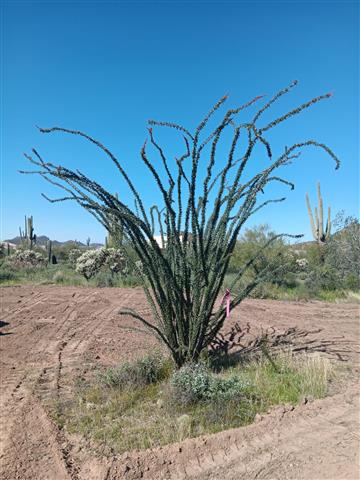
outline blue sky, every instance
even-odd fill
[[[100,2],[2,1],[1,156],[1,239],[16,236],[25,214],[34,216],[35,232],[60,240],[70,239],[103,241],[105,232],[87,212],[72,204],[50,204],[40,196],[41,191],[56,197],[56,192],[39,177],[20,175],[17,170],[29,167],[21,154],[36,147],[45,159],[72,168],[79,168],[117,192],[125,202],[130,202],[129,196],[110,162],[92,146],[80,139],[59,134],[41,135],[34,126],[60,126],[82,130],[99,139],[115,153],[135,181],[149,206],[157,201],[157,194],[141,162],[139,151],[147,134],[146,123],[149,118],[179,122],[192,129],[222,95],[229,92],[228,106],[237,106],[259,94],[271,95],[297,78],[300,84],[265,117],[266,121],[315,96],[331,91],[335,95],[282,126],[268,136],[276,153],[281,153],[285,145],[311,138],[327,143],[342,160],[342,167],[335,172],[333,162],[318,150],[307,149],[295,164],[280,173],[297,184],[294,192],[288,192],[280,186],[270,190],[274,197],[287,195],[287,202],[271,206],[252,218],[250,224],[269,222],[276,231],[304,234],[309,240],[310,230],[305,203],[305,192],[309,192],[314,204],[316,197],[316,182],[320,179],[325,205],[330,204],[334,213],[343,209],[349,214],[358,214],[359,146],[359,91],[359,5],[357,1],[249,2],[226,1],[219,2],[204,1],[160,2]],[[173,131],[160,131],[159,137],[170,155],[178,155],[183,147]],[[264,158],[255,159],[251,169],[265,167],[268,161]]]

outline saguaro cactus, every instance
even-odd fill
[[[313,236],[315,240],[319,244],[324,244],[329,240],[331,232],[331,206],[328,207],[328,216],[325,229],[324,231],[323,208],[323,200],[321,195],[320,182],[318,182],[317,187],[318,203],[318,207],[315,207],[314,214],[313,215],[309,198],[309,194],[306,194],[306,200],[308,212],[309,217]]]
[[[32,249],[33,245],[36,244],[36,234],[34,234],[33,221],[33,216],[27,217],[25,214],[25,220],[24,231],[21,230],[21,227],[19,227],[19,230],[21,242],[24,245],[28,248]]]

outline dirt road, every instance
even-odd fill
[[[111,365],[143,354],[155,341],[149,336],[123,330],[122,326],[134,326],[133,320],[116,314],[121,307],[134,307],[146,314],[147,309],[141,289],[93,289],[70,287],[27,287],[1,288],[1,333],[0,460],[1,464],[0,477],[5,480],[101,480],[124,479],[221,479],[338,480],[359,478],[359,401],[358,378],[359,306],[350,304],[329,304],[318,302],[299,303],[253,300],[246,301],[232,313],[227,329],[233,322],[250,323],[254,331],[272,326],[279,332],[291,326],[317,331],[307,337],[309,344],[328,343],[328,355],[352,368],[350,378],[334,389],[333,395],[323,400],[305,403],[294,409],[282,405],[266,415],[253,425],[152,450],[115,456],[100,456],[84,446],[81,440],[58,429],[46,413],[48,403],[69,395],[73,379],[96,364]]]

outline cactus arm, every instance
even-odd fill
[[[35,245],[36,241],[36,235],[34,235],[33,220],[33,216],[31,215],[27,220],[28,225],[27,226],[28,240],[30,244],[30,249],[32,249],[34,243]]]
[[[318,198],[319,216],[319,241],[321,241],[322,242],[324,238],[324,232],[323,213],[323,200],[321,195],[320,182],[318,182],[317,187]]]
[[[328,210],[328,215],[326,228],[325,237],[326,240],[329,240],[331,233],[331,208],[329,205]]]
[[[316,229],[315,226],[314,219],[311,208],[309,197],[307,193],[306,194],[306,200],[308,212],[309,217],[311,226],[312,233],[315,240],[317,239]]]
[[[319,236],[319,218],[318,209],[319,208],[315,207],[315,215],[316,227],[316,231],[315,240],[319,242],[320,237]]]

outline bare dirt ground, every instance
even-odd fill
[[[324,399],[304,403],[294,409],[284,406],[277,407],[252,425],[152,450],[118,455],[100,455],[82,440],[59,430],[47,414],[46,405],[48,401],[69,396],[73,379],[99,363],[111,365],[143,354],[154,342],[150,336],[122,330],[121,325],[134,325],[132,320],[117,314],[120,307],[133,307],[146,312],[143,293],[138,289],[93,289],[70,287],[26,287],[1,288],[1,341],[0,458],[1,464],[0,477],[5,480],[78,480],[147,479],[245,479],[338,480],[359,478],[359,403],[358,376],[359,306],[350,304],[328,304],[320,302],[292,303],[274,301],[248,300],[233,311],[227,328],[237,321],[244,325],[249,322],[254,332],[273,325],[279,333],[290,326],[315,331],[304,339],[310,346],[328,345],[326,354],[352,369],[348,378],[333,388],[332,395]]]

